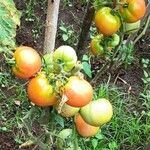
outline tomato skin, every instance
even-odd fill
[[[49,106],[54,105],[57,101],[57,99],[54,93],[52,85],[50,85],[48,81],[44,72],[40,72],[38,75],[30,80],[28,85],[27,88],[27,92],[28,96],[31,101],[32,102],[37,105],[40,106]]]
[[[76,128],[79,134],[84,137],[90,137],[96,135],[100,128],[101,127],[98,127],[92,126],[85,122],[79,113],[75,116],[74,122],[75,121]]]
[[[61,61],[63,69],[63,70],[67,72],[71,71],[73,67],[74,67],[77,62],[77,56],[75,50],[71,47],[66,45],[62,45],[64,46],[61,46],[55,50],[53,54],[54,68],[57,71],[61,71],[61,68],[59,64]]]
[[[102,8],[96,12],[95,19],[94,21],[96,26],[101,33],[107,36],[110,35],[111,35],[119,30],[121,24],[120,19],[117,15],[115,15],[111,14],[112,9],[108,7],[104,7]]]
[[[75,76],[71,76],[68,81],[66,85],[64,87],[64,94],[67,96],[68,100],[66,103],[71,106],[76,107],[81,107],[87,104],[92,100],[93,94],[93,89],[89,82],[85,81],[87,80],[82,79],[79,77]]]
[[[21,46],[15,49],[17,50],[14,53],[15,62],[16,62],[15,66],[12,67],[12,71],[17,77],[22,78],[24,79],[29,78],[31,77],[39,71],[41,67],[41,59],[38,53],[33,48],[25,46]]]
[[[146,7],[145,0],[122,0],[120,1],[126,5],[122,5],[120,8],[120,11],[123,18],[125,22],[130,23],[131,23],[135,22],[139,20],[144,16],[146,11]],[[124,6],[127,5],[126,7]]]
[[[85,106],[81,108],[80,113],[84,120],[89,124],[95,126],[100,126],[108,122],[109,122],[112,117],[113,113],[113,109],[111,103],[107,100],[103,98],[93,101],[90,102],[90,103]]]
[[[60,115],[64,117],[71,117],[75,115],[80,109],[79,107],[73,107],[65,103],[63,106],[62,106]],[[56,110],[58,110],[59,104],[59,103],[55,106]]]

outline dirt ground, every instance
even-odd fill
[[[32,35],[32,31],[34,27],[34,23],[25,21],[25,18],[21,18],[21,25],[17,30],[17,35],[16,39],[18,45],[26,45],[34,47],[36,49],[37,49],[41,54],[43,49],[44,33],[44,25],[42,28],[40,37],[35,40],[33,39]],[[80,30],[79,26],[81,25],[81,21],[84,13],[84,7],[81,6],[76,3],[71,7],[68,7],[64,8],[61,5],[59,16],[59,24],[62,19],[66,24],[70,24],[74,25],[74,28],[78,34]],[[120,77],[125,80],[128,84],[132,85],[132,91],[134,95],[138,95],[142,87],[142,83],[141,79],[142,75],[143,74],[139,64],[138,65],[134,65],[130,67],[125,71],[126,70],[121,70],[120,73]],[[137,45],[137,54],[135,54],[139,57],[145,57],[150,58],[150,39],[149,34],[150,36],[150,31],[149,29],[147,33],[144,37]],[[0,132],[0,150],[17,150],[19,146],[15,144],[12,133],[6,133]],[[42,13],[43,11],[40,6],[41,5],[37,5],[35,9],[35,12],[36,16],[40,16],[40,21],[42,26],[44,24],[46,16],[45,12],[41,15],[41,11]],[[26,0],[15,0],[16,5],[19,10],[22,11],[26,9]],[[57,38],[56,44],[57,46],[61,45],[60,37],[58,35]],[[118,85],[123,85],[126,89],[127,91],[128,87],[122,82],[118,80]],[[77,23],[76,19],[73,16],[74,13],[79,19]],[[46,4],[45,6],[45,10],[46,10]]]

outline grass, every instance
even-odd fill
[[[113,106],[114,110],[114,114],[112,119],[110,123],[106,125],[105,125],[101,128],[101,132],[96,135],[96,136],[92,138],[85,139],[81,138],[80,143],[82,146],[81,150],[82,149],[91,150],[91,149],[100,150],[117,150],[128,149],[132,150],[139,149],[144,150],[149,141],[150,137],[149,135],[150,131],[150,125],[149,110],[147,107],[143,106],[145,99],[142,100],[142,102],[140,98],[138,101],[135,98],[128,94],[123,92],[123,89],[120,89],[113,85],[109,84],[103,84],[97,90],[95,96],[96,99],[105,97],[106,98],[110,100]],[[139,107],[139,102],[140,104],[141,110],[139,111],[135,108]],[[150,103],[150,99],[146,102]]]

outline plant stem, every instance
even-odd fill
[[[140,38],[142,38],[142,37],[146,32],[147,28],[148,29],[150,21],[150,15],[149,15],[146,21],[145,26],[143,30],[139,35],[133,42],[134,45],[137,43]]]
[[[53,52],[55,47],[55,43],[57,28],[58,16],[59,8],[60,0],[48,0],[47,16],[46,21],[45,33],[44,48],[44,53],[46,53]]]
[[[74,150],[78,150],[78,142],[76,130],[75,124],[73,128],[73,134],[74,140],[73,144],[74,142]]]
[[[93,6],[92,8],[93,1],[91,0],[89,0],[87,7],[87,10],[84,17],[81,31],[78,44],[77,47],[77,54],[79,59],[81,59],[83,53],[85,53],[85,50],[84,52],[86,45],[85,47],[85,42],[87,38],[89,30],[91,25],[95,10]]]

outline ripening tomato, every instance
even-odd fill
[[[123,18],[125,22],[130,23],[131,23],[135,22],[139,20],[144,16],[146,11],[146,7],[145,0],[122,0],[120,1],[124,4],[120,6],[120,11]]]
[[[37,105],[40,106],[47,106],[54,105],[57,101],[57,99],[54,92],[53,87],[53,86],[49,84],[48,79],[47,79],[45,74],[44,72],[40,72],[38,75],[30,80],[28,85],[27,88],[27,92],[28,96],[31,101],[32,102]]]
[[[113,109],[111,103],[106,99],[102,98],[94,101],[91,101],[90,103],[85,106],[81,108],[80,113],[84,120],[89,124],[95,126],[100,126],[108,122],[109,122],[112,117],[113,113]]]
[[[60,115],[64,117],[71,117],[75,115],[80,109],[79,107],[73,107],[65,103],[62,107],[61,110]],[[59,103],[57,103],[55,107],[56,109],[57,111],[59,107]]]
[[[75,76],[71,76],[68,80],[68,81],[64,87],[64,94],[67,96],[68,100],[66,103],[71,106],[76,107],[81,107],[87,104],[92,100],[93,94],[93,89],[89,82],[85,81],[87,80],[82,79],[79,77]]]
[[[112,9],[108,7],[104,7],[102,8],[96,12],[95,17],[95,24],[98,29],[102,34],[107,35],[111,35],[119,30],[121,23],[120,18],[116,15],[112,13]]]
[[[101,127],[97,127],[90,125],[84,121],[80,114],[78,113],[75,117],[74,121],[75,121],[76,128],[79,134],[84,137],[90,137],[96,135],[100,128]]]
[[[60,71],[62,69],[67,72],[71,71],[77,62],[77,56],[75,51],[72,47],[65,45],[63,46],[61,46],[55,50],[53,54],[54,68],[56,71]]]
[[[100,35],[95,36],[92,40],[90,44],[90,48],[93,55],[97,56],[98,55],[103,55],[104,53],[104,49],[101,43],[102,43],[103,38],[103,34],[98,34]]]
[[[24,78],[23,79],[29,78],[35,74],[40,70],[41,66],[41,59],[38,53],[33,48],[25,46],[21,46],[15,49],[17,50],[14,53],[15,62],[15,66],[13,66],[12,70],[15,75],[20,78]]]

